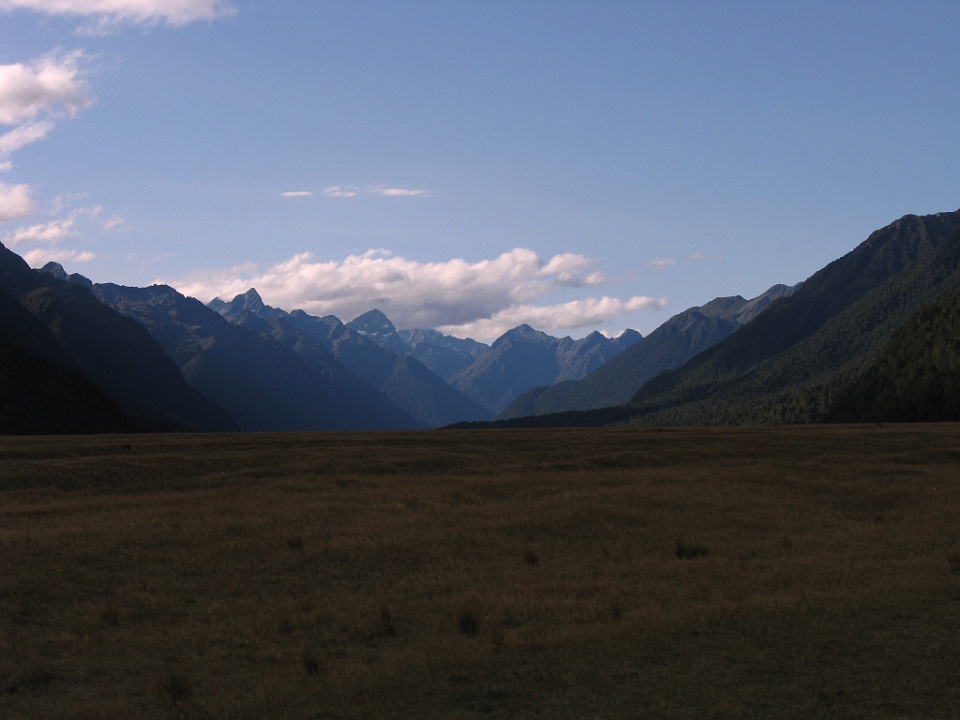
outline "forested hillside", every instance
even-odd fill
[[[945,300],[925,306],[893,333],[874,362],[842,396],[828,416],[831,421],[846,422],[960,421],[960,293],[956,293]]]

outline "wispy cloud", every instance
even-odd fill
[[[308,197],[315,195],[310,191],[288,191],[280,194],[281,197],[289,198]]]
[[[0,10],[27,10],[52,15],[74,16],[93,19],[96,24],[80,29],[86,32],[103,32],[116,25],[124,23],[147,25],[159,25],[180,26],[202,20],[208,21],[236,14],[236,8],[226,0],[0,0]]]
[[[8,165],[7,170],[11,164],[6,159],[14,152],[27,145],[44,138],[54,126],[52,122],[46,121],[26,122],[13,130],[0,135],[0,158]]]
[[[13,247],[22,246],[34,246],[25,252],[18,250],[28,263],[36,267],[52,260],[60,262],[89,262],[96,257],[94,253],[87,250],[62,247],[63,241],[73,241],[87,237],[92,234],[124,232],[127,228],[126,220],[119,216],[105,217],[103,208],[98,206],[77,208],[70,210],[65,217],[57,217],[46,222],[22,226],[1,236],[0,240],[6,245]],[[65,198],[58,198],[51,204],[52,208],[51,214],[60,214],[64,209]]]
[[[672,266],[676,265],[677,260],[673,258],[663,258],[659,259],[653,260],[648,263],[648,267],[650,267],[658,270],[662,270]]]
[[[54,249],[42,248],[33,250],[23,254],[24,260],[32,267],[40,268],[48,262],[71,263],[87,263],[97,258],[93,252],[64,249]]]
[[[376,194],[389,197],[421,197],[430,195],[428,190],[410,189],[388,187],[381,185],[367,187],[367,193]]]
[[[208,302],[212,297],[231,298],[255,286],[268,303],[290,310],[300,308],[316,315],[333,314],[347,321],[377,306],[400,327],[443,327],[448,332],[482,338],[496,337],[498,328],[529,322],[544,330],[569,329],[605,323],[623,313],[646,308],[655,309],[663,301],[640,297],[623,300],[608,297],[584,299],[551,305],[542,301],[563,288],[602,285],[602,274],[594,269],[596,260],[571,252],[543,260],[531,249],[517,248],[493,258],[470,262],[458,258],[437,262],[421,262],[401,257],[384,250],[371,250],[339,260],[321,260],[309,253],[300,253],[277,265],[263,269],[252,265],[200,272],[176,279],[158,280],[178,288],[182,292]]]
[[[350,186],[332,186],[324,189],[324,194],[329,197],[342,198],[346,198],[355,197],[359,192],[357,188]]]
[[[429,197],[432,193],[428,190],[391,187],[384,185],[369,185],[362,188],[355,186],[332,186],[325,189],[323,193],[329,197],[342,198],[352,198],[362,194],[375,195],[386,197],[397,197],[401,198],[420,197]]]
[[[55,243],[65,238],[79,237],[79,233],[74,229],[75,217],[64,218],[45,223],[22,227],[4,236],[2,241],[6,244],[13,247],[25,243]]]

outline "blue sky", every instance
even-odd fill
[[[163,281],[205,301],[257,287],[268,304],[349,319],[377,306],[400,327],[424,326],[487,340],[524,321],[555,336],[635,328],[646,334],[678,311],[723,295],[755,296],[776,283],[796,284],[902,214],[948,211],[960,208],[960,2],[639,2],[548,0],[409,2],[314,0],[0,0],[0,241],[37,266],[52,258],[98,282],[144,285]]]

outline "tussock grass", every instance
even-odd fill
[[[0,438],[0,718],[317,718],[373,717],[954,718],[960,703],[960,524],[960,426],[922,426],[585,430],[348,434],[107,436],[75,438]]]

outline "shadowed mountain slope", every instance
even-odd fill
[[[248,327],[273,338],[306,358],[314,357],[319,348],[324,356],[333,356],[337,362],[370,387],[379,392],[420,423],[429,427],[437,427],[460,421],[486,420],[491,417],[489,411],[465,397],[416,360],[405,353],[399,354],[383,346],[367,332],[361,332],[346,326],[333,316],[319,318],[298,310],[290,313],[265,305],[257,292],[252,289],[227,303],[213,303],[218,312],[232,323]],[[376,326],[387,337],[400,341],[391,323],[381,313]]]
[[[143,423],[127,416],[109,396],[76,368],[49,329],[23,307],[4,290],[0,290],[0,434],[64,434],[147,430]]]
[[[638,388],[664,370],[680,366],[698,353],[716,344],[753,319],[777,299],[793,294],[795,287],[777,285],[752,300],[746,300],[740,296],[717,298],[707,304],[689,309],[672,317],[647,336],[641,339],[580,380],[535,388],[518,397],[498,416],[504,419],[605,407],[626,403]]]
[[[960,289],[960,211],[920,217],[909,215],[874,233],[857,248],[813,275],[792,297],[782,300],[731,337],[697,356],[681,368],[664,373],[642,387],[632,400],[638,422],[697,424],[786,422],[810,422],[825,419],[835,401],[873,360],[892,332],[924,304],[940,300]]]
[[[874,361],[841,396],[827,416],[828,420],[838,422],[923,422],[960,421],[960,291],[943,301],[924,306],[893,333]]]
[[[19,256],[0,246],[0,286],[51,333],[64,353],[60,358],[47,355],[48,359],[60,362],[67,357],[69,364],[95,383],[128,415],[139,420],[140,429],[176,429],[233,430],[237,428],[227,413],[187,385],[177,368],[161,347],[142,326],[101,303],[85,285],[59,280],[52,274],[32,270]]]
[[[314,347],[308,359],[272,338],[245,327],[234,325],[195,299],[186,297],[169,287],[130,288],[109,284],[94,285],[97,296],[111,307],[143,324],[176,362],[188,383],[229,411],[242,430],[257,431],[403,429],[421,427],[418,423],[382,396],[348,372],[320,347]]]
[[[501,412],[519,395],[534,387],[551,384],[566,379],[577,378],[608,361],[640,338],[639,333],[629,330],[616,339],[609,339],[596,332],[579,340],[552,337],[527,325],[522,325],[509,331],[499,338],[468,367],[452,378],[451,383],[464,394],[495,412]]]
[[[471,339],[463,339],[445,335],[433,329],[409,329],[396,331],[407,345],[409,353],[446,382],[450,382],[455,375],[471,365],[489,346]]]

